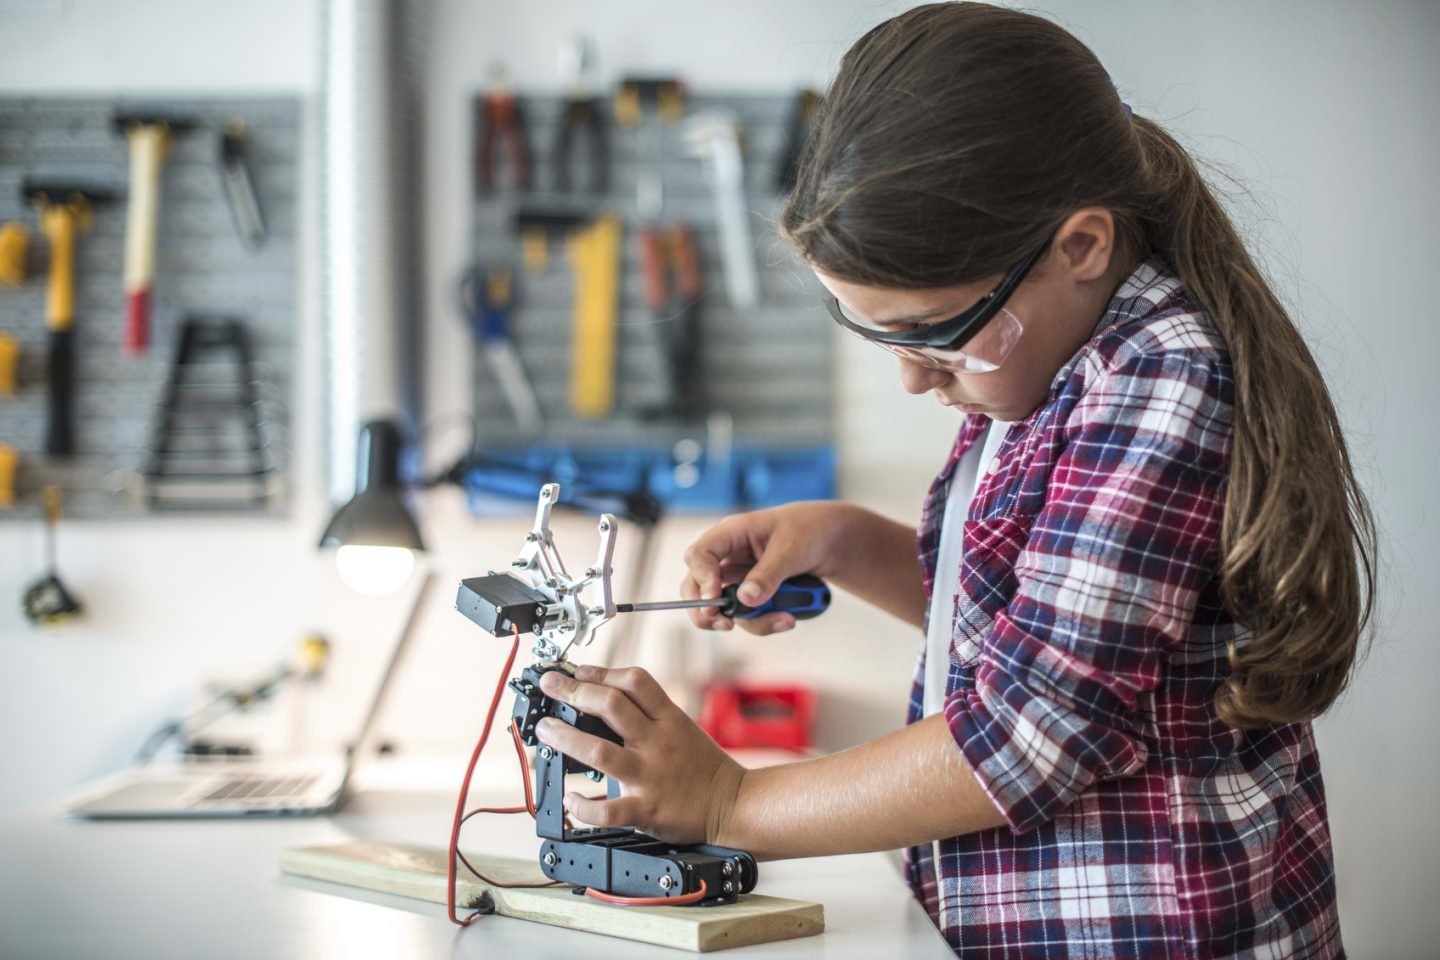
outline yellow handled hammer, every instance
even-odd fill
[[[48,238],[51,253],[46,306],[46,320],[49,331],[49,418],[45,451],[51,456],[64,457],[74,454],[74,347],[73,340],[76,237],[90,227],[92,206],[114,199],[109,192],[82,184],[26,180],[21,187],[23,197],[36,205],[42,233]]]

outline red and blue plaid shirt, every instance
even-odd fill
[[[1212,698],[1228,671],[1226,647],[1247,637],[1221,603],[1218,550],[1231,436],[1233,384],[1225,342],[1162,261],[1144,262],[1118,289],[1090,339],[1056,375],[1047,401],[1010,430],[977,488],[963,524],[963,555],[956,597],[944,713],[959,748],[1008,824],[908,850],[906,877],[954,949],[963,957],[1343,957],[1323,787],[1310,724],[1298,723],[1241,731],[1219,721]],[[932,589],[948,485],[961,454],[985,436],[990,420],[971,414],[925,504],[918,540],[927,593]],[[923,713],[924,645],[908,714],[912,723]]]

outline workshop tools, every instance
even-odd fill
[[[575,231],[591,223],[594,217],[572,211],[533,207],[522,207],[513,214],[513,229],[521,237],[522,261],[526,270],[538,272],[547,268],[549,261],[549,245],[556,240],[565,240]]]
[[[220,135],[218,155],[221,181],[234,226],[243,245],[252,252],[258,250],[263,244],[267,234],[266,224],[255,187],[248,156],[248,136],[244,122],[239,120],[228,123]]]
[[[16,480],[19,464],[19,454],[15,447],[4,443],[0,443],[0,509],[10,509],[15,506],[16,498]]]
[[[570,405],[572,413],[579,418],[596,419],[607,416],[613,410],[615,390],[616,343],[619,307],[622,227],[619,217],[606,215],[571,234],[568,243],[575,279],[571,357]]]
[[[42,491],[45,525],[47,574],[27,588],[22,598],[22,609],[27,619],[33,624],[47,626],[58,624],[81,614],[83,607],[58,578],[56,533],[62,510],[62,497],[59,487],[47,484]]]
[[[572,189],[572,168],[575,162],[574,152],[575,142],[584,139],[586,146],[584,158],[590,172],[589,191],[601,195],[608,191],[610,178],[608,133],[599,100],[590,93],[587,81],[594,65],[593,46],[586,37],[580,36],[561,47],[561,73],[569,80],[571,91],[562,104],[555,142],[553,160],[555,189],[564,192]]]
[[[17,389],[18,381],[18,372],[21,349],[20,340],[10,333],[0,332],[0,396],[13,397]]]
[[[486,356],[519,427],[526,432],[537,432],[541,425],[540,405],[511,338],[511,320],[517,299],[515,270],[509,266],[485,267],[477,265],[467,272],[461,286],[462,301],[474,336]]]
[[[270,461],[249,336],[243,321],[232,317],[192,316],[181,321],[177,346],[154,427],[150,454],[145,472],[148,505],[153,510],[208,510],[263,509],[269,502],[269,476],[275,469]]]
[[[531,187],[531,156],[522,105],[505,85],[503,69],[496,69],[496,86],[481,98],[475,160],[477,192],[486,193],[494,191],[498,178],[496,174],[496,154],[503,151],[513,186],[526,191]]]
[[[683,82],[673,77],[649,77],[629,76],[621,79],[613,102],[617,123],[627,127],[636,125],[641,119],[643,106],[651,106],[657,111],[664,122],[674,122],[679,120],[683,114],[685,101],[685,88]]]
[[[12,221],[0,225],[0,285],[11,287],[18,287],[24,283],[27,273],[28,232],[22,224]]]
[[[537,834],[541,837],[540,864],[545,877],[585,888],[588,894],[607,901],[652,904],[728,903],[753,890],[759,875],[755,859],[745,851],[703,844],[671,845],[627,827],[577,829],[570,826],[562,805],[564,775],[577,771],[599,781],[605,774],[537,740],[536,725],[545,716],[618,745],[624,742],[602,719],[547,696],[540,689],[541,676],[550,671],[573,673],[574,665],[564,659],[572,647],[589,645],[597,630],[617,614],[610,584],[617,523],[613,515],[603,514],[599,522],[600,546],[596,562],[578,579],[570,577],[558,553],[549,524],[551,508],[559,499],[559,485],[551,483],[541,488],[534,525],[509,571],[462,580],[457,595],[457,610],[498,638],[534,634],[537,661],[508,683],[515,696],[511,717],[514,738],[535,749],[535,818]],[[610,777],[606,791],[611,798],[620,796],[620,783]]]
[[[21,195],[36,206],[41,229],[50,244],[50,262],[46,306],[46,322],[49,332],[49,403],[46,450],[51,457],[68,457],[75,453],[74,418],[75,368],[74,321],[76,243],[78,235],[88,230],[91,224],[93,206],[114,199],[109,192],[88,185],[36,179],[22,182]]]
[[[689,152],[707,162],[711,175],[716,219],[719,230],[723,266],[727,291],[732,305],[739,308],[753,307],[759,301],[760,291],[748,206],[746,200],[738,118],[725,111],[713,111],[690,118],[686,123],[685,140]]]
[[[686,224],[678,223],[668,229],[646,226],[636,232],[645,284],[645,296],[665,348],[667,364],[664,376],[666,401],[662,412],[683,420],[701,419],[706,411],[701,364],[701,337],[699,304],[703,295],[699,254],[694,234]]]
[[[114,128],[127,137],[130,154],[130,183],[125,244],[124,277],[126,312],[123,343],[130,354],[141,355],[148,349],[156,252],[156,241],[162,169],[169,152],[174,135],[188,131],[196,125],[192,119],[144,113],[120,112],[113,117]]]

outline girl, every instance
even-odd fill
[[[751,772],[730,761],[642,671],[580,668],[574,681],[549,672],[546,691],[603,716],[626,741],[622,748],[562,726],[540,736],[624,783],[625,796],[604,802],[567,797],[571,812],[594,825],[629,824],[673,841],[711,841],[775,859],[906,847],[909,883],[957,952],[968,957],[1343,956],[1322,782],[1309,720],[1333,702],[1347,683],[1372,602],[1373,524],[1352,472],[1334,408],[1308,350],[1189,157],[1158,125],[1129,111],[1093,53],[1054,23],[1023,13],[967,2],[918,7],[871,30],[842,59],[781,225],[819,279],[836,323],[898,356],[901,384],[966,414],[916,531],[850,505],[812,502],[726,518],[689,548],[685,596],[718,596],[721,583],[744,577],[741,599],[759,604],[785,576],[811,571],[926,631],[906,729],[834,756]],[[794,625],[779,613],[744,628],[768,634]],[[713,611],[694,614],[700,627],[730,629]]]

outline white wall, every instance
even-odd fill
[[[1137,111],[1167,122],[1203,155],[1224,162],[1255,195],[1238,208],[1324,364],[1387,538],[1380,637],[1346,701],[1318,724],[1336,842],[1346,938],[1356,956],[1415,956],[1440,936],[1440,914],[1430,908],[1440,840],[1430,808],[1437,784],[1430,730],[1440,657],[1440,593],[1426,548],[1439,533],[1428,495],[1439,471],[1430,411],[1440,408],[1433,364],[1440,342],[1425,286],[1440,200],[1431,170],[1440,140],[1433,98],[1440,74],[1431,50],[1440,33],[1440,6],[1428,3],[1171,3],[1076,1],[1047,8],[1096,49]],[[0,810],[52,798],[63,788],[117,763],[202,673],[267,665],[307,625],[326,629],[337,643],[336,692],[353,706],[399,612],[396,604],[351,598],[310,548],[322,522],[318,388],[300,398],[303,494],[291,523],[154,522],[66,527],[62,569],[93,611],[88,625],[46,635],[25,628],[12,604],[0,604],[0,723],[11,738],[0,762]],[[432,13],[429,181],[430,413],[459,408],[467,396],[462,331],[446,307],[468,245],[458,198],[466,195],[467,97],[483,83],[487,63],[504,55],[518,86],[553,88],[556,38],[582,29],[598,39],[604,72],[676,71],[700,88],[767,89],[823,80],[850,39],[903,4],[831,0],[713,4],[627,0],[530,4],[443,0]],[[319,70],[318,0],[243,4],[147,2],[0,0],[5,22],[0,92],[298,92],[313,107]],[[509,556],[521,525],[472,523],[451,495],[427,499],[424,521],[443,575],[388,726],[405,740],[443,742],[453,751],[471,730],[498,653],[449,611],[448,582]],[[911,515],[930,472],[943,456],[952,422],[928,401],[900,394],[885,356],[846,341],[839,351],[842,469],[846,492],[899,516]],[[850,608],[811,630],[773,642],[720,641],[728,652],[746,651],[756,672],[810,676],[831,699],[824,739],[837,745],[897,723],[915,640],[883,617]],[[0,597],[15,595],[42,564],[37,529],[0,525]],[[320,374],[314,209],[304,217],[304,364]],[[666,531],[663,580],[676,580],[674,558],[697,527],[691,520]],[[647,653],[654,661],[676,620],[649,622]],[[558,536],[588,553],[589,525],[566,523]]]

